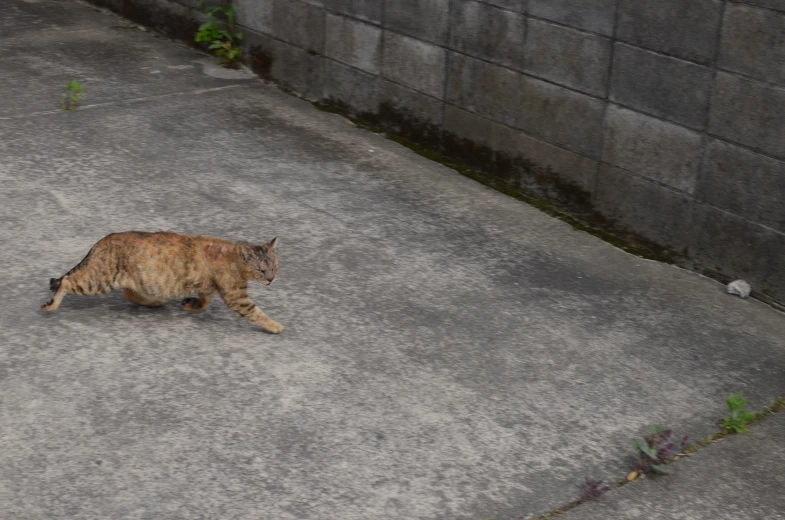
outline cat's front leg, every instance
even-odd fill
[[[262,327],[265,331],[277,334],[284,330],[283,326],[268,316],[251,301],[247,294],[244,288],[219,293],[228,307],[250,321]]]

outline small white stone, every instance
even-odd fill
[[[736,280],[728,284],[727,289],[727,293],[731,294],[735,294],[743,298],[747,298],[750,294],[751,290],[751,286],[746,281],[742,280]]]

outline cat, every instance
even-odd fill
[[[263,313],[249,298],[246,291],[248,281],[256,281],[268,286],[275,280],[278,269],[278,261],[275,253],[278,237],[260,245],[243,242],[233,242],[209,236],[180,234],[171,232],[147,232],[130,231],[110,234],[98,241],[83,260],[61,278],[50,278],[50,289],[54,294],[51,300],[41,307],[44,311],[56,311],[66,293],[89,295],[103,294],[116,289],[124,289],[123,296],[134,303],[150,307],[164,306],[165,300],[184,298],[181,303],[185,310],[198,311],[206,308],[213,294],[217,292],[229,308],[271,333],[281,333],[284,327]],[[185,297],[196,292],[197,297]]]

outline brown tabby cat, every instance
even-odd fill
[[[116,289],[125,289],[123,296],[134,303],[151,307],[163,306],[165,300],[181,298],[196,292],[199,296],[184,298],[181,303],[184,309],[194,311],[204,310],[216,291],[229,308],[271,333],[281,333],[284,327],[264,314],[247,296],[247,281],[253,280],[269,286],[275,278],[279,266],[275,252],[277,237],[268,243],[257,245],[246,242],[237,243],[202,235],[189,235],[166,232],[151,233],[131,231],[108,235],[97,242],[82,261],[61,278],[50,280],[50,287],[55,296],[41,308],[46,311],[56,311],[66,293],[90,295],[103,294]]]

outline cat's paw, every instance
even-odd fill
[[[189,297],[182,300],[181,305],[185,310],[194,311],[199,311],[203,310],[206,306],[202,304],[201,299],[193,297]]]
[[[41,306],[41,310],[48,312],[56,311],[57,307],[58,306],[54,305],[54,300],[49,300],[47,303]]]
[[[270,333],[277,334],[281,333],[284,329],[284,326],[277,322],[271,320],[270,322],[266,322],[263,326],[264,330]]]

